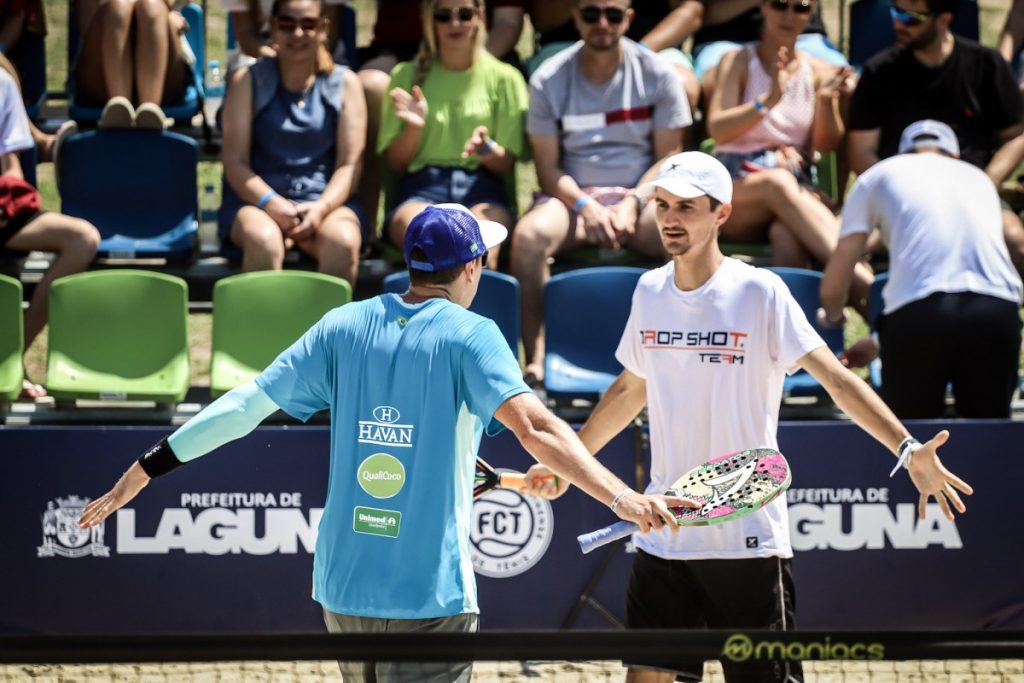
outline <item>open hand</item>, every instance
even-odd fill
[[[110,491],[93,501],[87,505],[78,521],[78,526],[82,529],[87,529],[96,526],[105,520],[108,516],[128,503],[149,483],[150,478],[136,461],[122,476]]]
[[[407,125],[417,128],[423,128],[425,124],[428,108],[427,102],[419,85],[414,85],[411,94],[400,88],[391,89],[390,95],[396,116]]]
[[[953,509],[962,514],[967,510],[958,492],[968,495],[973,494],[973,488],[944,467],[937,454],[937,450],[949,439],[948,430],[942,430],[913,453],[909,469],[910,477],[920,494],[918,510],[920,519],[924,519],[929,498],[934,497],[947,519],[954,520]]]

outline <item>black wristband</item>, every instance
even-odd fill
[[[155,478],[168,473],[185,464],[177,458],[165,437],[159,442],[138,458],[138,463],[150,478]]]

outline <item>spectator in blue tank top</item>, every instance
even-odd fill
[[[243,271],[281,269],[286,251],[295,247],[317,260],[320,271],[355,282],[361,239],[362,210],[349,199],[355,186],[366,133],[365,101],[359,79],[349,68],[336,65],[324,46],[328,26],[319,0],[276,0],[271,11],[272,38],[277,58],[266,58],[233,74],[223,115],[223,140],[224,194],[219,216],[219,232],[227,256],[236,256],[241,249]]]

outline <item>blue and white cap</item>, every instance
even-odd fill
[[[427,207],[413,218],[409,225],[404,238],[404,252],[406,263],[410,269],[433,272],[456,267],[482,256],[490,249],[502,243],[508,236],[508,229],[498,222],[477,219],[465,206],[453,203],[444,203]],[[412,259],[411,254],[417,247],[426,254],[426,261]]]
[[[901,136],[898,149],[899,154],[912,151],[919,147],[932,147],[958,158],[960,154],[959,142],[955,133],[949,125],[939,121],[927,119],[917,121],[906,127]]]
[[[728,171],[722,163],[712,156],[699,151],[691,151],[672,155],[664,161],[655,180],[645,183],[637,188],[637,194],[646,199],[653,195],[656,188],[660,187],[672,194],[683,199],[694,199],[705,194],[723,204],[731,202],[733,186],[732,179]]]

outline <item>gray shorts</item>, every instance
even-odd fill
[[[472,662],[364,662],[338,661],[344,683],[470,683],[472,672]],[[332,633],[352,633],[477,632],[479,624],[479,615],[474,613],[457,615],[449,617],[422,619],[388,619],[343,615],[324,609],[324,618],[328,631]]]

